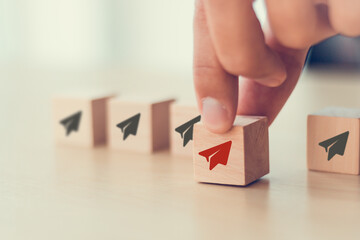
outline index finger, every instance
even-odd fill
[[[238,77],[227,73],[222,67],[218,60],[209,34],[206,15],[205,14],[203,2],[202,0],[196,0],[196,9],[194,19],[194,64],[193,68],[194,74],[194,82],[199,108],[201,112],[203,122],[208,129],[214,132],[224,132],[231,128],[236,115],[238,91]]]

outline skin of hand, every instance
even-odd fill
[[[203,122],[210,131],[217,133],[227,132],[232,126],[236,115],[254,115],[267,116],[270,125],[280,111],[296,85],[304,64],[308,50],[314,44],[334,35],[339,34],[354,36],[360,35],[360,5],[360,1],[356,0],[266,0],[270,29],[264,33],[253,9],[253,0],[196,0],[194,22],[194,63],[193,70],[196,95]]]

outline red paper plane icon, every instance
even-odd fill
[[[232,141],[227,141],[229,142],[226,142],[208,149],[203,151],[199,152],[199,156],[200,155],[206,158],[207,162],[209,162],[210,163],[209,168],[211,170],[218,164],[227,165],[229,155],[231,146],[232,145]]]

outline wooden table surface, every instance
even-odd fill
[[[55,91],[67,89],[71,80],[65,78],[70,76],[81,79],[76,84],[81,87],[91,82],[94,87],[109,86],[122,91],[123,87],[130,90],[135,89],[125,79],[137,78],[138,75],[104,74],[97,75],[97,80],[90,80],[85,76],[66,74],[61,77],[51,73],[31,74],[14,72],[2,74],[1,102],[0,137],[0,239],[202,239],[360,239],[360,176],[310,172],[306,168],[306,120],[307,114],[329,105],[352,107],[360,107],[360,74],[331,72],[306,72],[288,103],[270,129],[270,174],[247,187],[236,187],[198,183],[193,180],[192,159],[171,156],[167,150],[151,155],[121,152],[108,150],[105,146],[93,149],[54,146],[50,118],[50,97]],[[171,86],[177,90],[191,88],[191,75],[182,83],[174,83],[169,80],[156,80],[155,84],[164,83],[165,88]]]

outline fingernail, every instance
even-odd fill
[[[222,105],[219,101],[215,99],[210,97],[207,97],[202,100],[202,120],[206,126],[208,128],[212,131],[217,132],[223,132],[227,130],[228,130],[226,126],[228,125],[229,119],[229,115],[227,110],[224,105]]]

